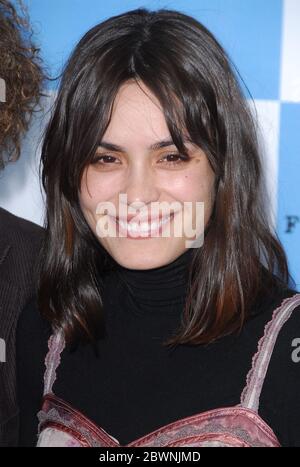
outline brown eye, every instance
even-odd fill
[[[115,162],[117,159],[116,157],[109,155],[105,155],[99,155],[95,156],[93,160],[92,159],[92,164],[104,165],[108,165],[115,164]]]
[[[163,157],[161,160],[168,165],[178,165],[189,161],[190,159],[190,157],[182,154],[175,153],[173,154],[169,154]]]

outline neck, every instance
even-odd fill
[[[116,263],[115,272],[117,276],[116,279],[121,281],[124,294],[124,303],[128,305],[129,309],[138,314],[149,313],[153,313],[178,314],[182,309],[185,300],[188,281],[189,268],[193,255],[194,249],[189,248],[173,261],[165,265],[151,269],[145,270],[129,269]]]

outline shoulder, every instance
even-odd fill
[[[51,329],[47,322],[42,319],[37,306],[36,299],[32,299],[21,312],[17,325],[16,338],[16,368],[17,390],[17,396],[19,411],[20,428],[19,432],[20,438],[20,445],[27,445],[34,446],[36,441],[36,436],[38,421],[36,414],[41,408],[44,386],[45,360],[48,350],[48,340],[51,334]]]
[[[12,284],[20,290],[22,295],[20,301],[22,307],[34,292],[35,286],[37,279],[37,273],[36,269],[38,256],[44,235],[44,229],[41,227],[29,221],[20,218],[0,208],[0,273],[1,281]]]
[[[29,302],[28,302],[21,312],[17,323],[16,334],[16,345],[17,367],[29,375],[33,372],[42,373],[44,366],[44,362],[48,349],[48,340],[52,332],[50,323],[43,319],[38,309],[36,297]]]
[[[24,244],[29,246],[32,244],[39,243],[43,237],[44,229],[40,226],[32,222],[25,219],[19,217],[1,208],[0,209],[0,217],[1,233],[1,237],[8,239],[12,243],[21,241],[23,245]]]
[[[274,345],[270,352],[270,359],[261,395],[261,404],[263,413],[272,421],[272,425],[275,430],[282,445],[293,446],[300,446],[300,396],[300,292],[293,291],[289,296],[283,299],[280,306],[274,309],[272,314],[273,318],[268,324],[269,330],[274,332]]]
[[[261,336],[261,341],[265,341],[267,336],[268,350],[270,361],[273,365],[277,365],[282,369],[280,365],[284,362],[286,367],[289,367],[288,363],[294,363],[293,351],[300,339],[300,294],[297,290],[287,289],[281,293],[268,309],[265,314],[264,321],[264,336]],[[290,364],[290,368],[294,368],[294,366]]]
[[[283,359],[285,360],[285,364],[294,369],[297,368],[293,365],[295,362],[295,348],[300,345],[300,292],[294,291],[284,298],[283,298],[279,306],[273,310],[271,323],[273,323],[275,338],[275,342],[272,357],[273,360],[278,363]],[[299,366],[299,372],[300,370],[300,364]]]
[[[275,310],[273,320],[275,331],[277,327],[278,332],[271,357],[269,370],[270,374],[275,376],[282,387],[283,377],[286,377],[285,382],[289,381],[295,387],[297,387],[298,395],[298,400],[300,401],[299,395],[300,391],[300,292],[295,292],[292,296],[283,300],[282,306]],[[294,390],[289,388],[289,394]],[[300,411],[300,403],[299,404]]]
[[[47,341],[51,334],[51,325],[42,317],[40,312],[38,308],[37,299],[35,295],[26,305],[21,312],[17,324],[17,341],[22,342],[24,346],[27,346],[31,349],[36,349],[38,348],[43,349],[47,349]]]
[[[37,299],[35,298],[28,303],[21,312],[17,323],[16,334],[16,358],[18,392],[28,386],[28,393],[32,392],[30,391],[41,393],[42,387],[43,376],[45,369],[45,360],[48,350],[48,340],[52,333],[50,324],[42,318],[37,305]]]

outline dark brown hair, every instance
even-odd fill
[[[41,259],[41,279],[39,293],[39,308],[55,328],[63,328],[68,341],[95,339],[103,328],[102,278],[105,273],[107,254],[87,224],[79,205],[78,193],[84,168],[90,164],[99,143],[110,121],[111,108],[120,86],[129,80],[143,83],[159,98],[172,139],[180,152],[185,150],[182,129],[186,128],[194,143],[204,150],[216,176],[214,209],[206,229],[204,244],[194,252],[191,265],[187,300],[183,315],[182,326],[177,335],[166,344],[188,343],[192,344],[207,343],[241,328],[258,299],[270,296],[279,288],[286,288],[289,276],[285,253],[276,235],[271,232],[264,204],[263,180],[256,125],[240,86],[235,69],[226,53],[211,33],[195,19],[177,11],[163,9],[152,11],[142,8],[112,17],[99,24],[86,33],[74,50],[64,70],[55,108],[46,133],[42,150],[43,182],[47,197],[46,237]]]
[[[39,51],[35,46],[32,40],[32,34],[26,10],[21,2],[17,2],[18,11],[10,1],[4,0],[0,0],[0,78],[5,81],[6,89],[6,102],[0,102],[0,169],[2,169],[7,162],[17,160],[20,154],[20,141],[22,136],[28,129],[31,117],[36,108],[41,96],[41,87],[44,79]]]

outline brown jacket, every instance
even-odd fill
[[[0,361],[0,446],[17,446],[18,430],[18,410],[16,397],[15,350],[15,333],[18,316],[25,305],[34,294],[37,282],[36,269],[36,262],[43,235],[43,229],[38,225],[15,216],[0,207],[0,329],[1,349],[5,348],[5,361]],[[2,356],[0,360],[4,360],[2,351]]]

